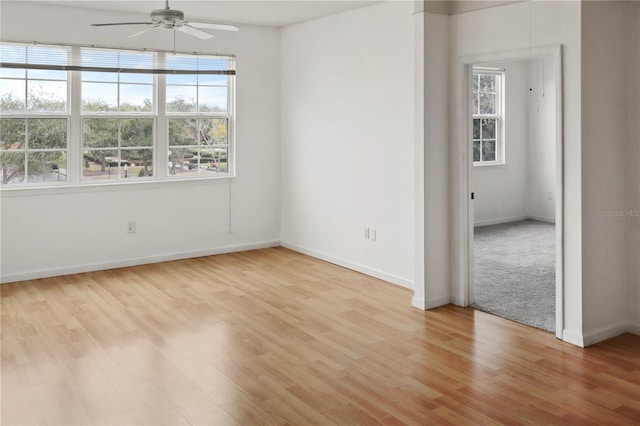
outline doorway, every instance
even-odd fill
[[[469,86],[467,128],[469,152],[468,187],[471,195],[469,203],[469,255],[468,276],[470,305],[483,311],[561,335],[562,328],[562,160],[561,67],[559,49],[533,54],[486,60],[466,63]]]

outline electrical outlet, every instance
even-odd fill
[[[370,240],[375,241],[376,241],[377,232],[375,228],[371,228],[370,230],[369,237],[370,235]]]
[[[370,229],[367,227],[365,227],[364,230],[364,237],[365,239],[369,239],[370,237]]]
[[[134,221],[129,221],[128,224],[128,233],[135,233],[136,231],[136,222]]]

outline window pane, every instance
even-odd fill
[[[224,75],[208,74],[202,74],[198,76],[198,84],[202,85],[228,86],[228,76]]]
[[[118,147],[118,119],[106,119],[98,118],[96,119],[87,119],[83,120],[83,146],[86,147],[92,148],[105,147]]]
[[[495,114],[496,112],[495,108],[496,108],[496,94],[489,94],[481,93],[480,95],[479,114]]]
[[[61,112],[66,111],[67,85],[66,81],[55,81],[29,80],[27,81],[28,88],[27,109],[31,111],[56,112]]]
[[[480,139],[480,125],[481,119],[473,119],[473,139]]]
[[[83,154],[83,177],[91,179],[118,179],[118,173],[117,150],[85,150]]]
[[[61,152],[28,152],[28,183],[63,181],[67,181],[67,160],[65,152],[59,151]]]
[[[28,149],[42,149],[67,148],[67,119],[28,119]],[[32,171],[29,167],[29,175],[32,176]]]
[[[479,76],[480,82],[480,91],[483,92],[495,92],[495,84],[496,76],[494,75],[481,75]]]
[[[135,73],[120,73],[120,83],[142,83],[153,84],[153,74]]]
[[[152,111],[153,89],[153,85],[127,84],[120,84],[120,111],[127,112],[148,112]]]
[[[226,172],[227,166],[226,162],[227,160],[227,147],[217,147],[215,148],[209,148],[201,150],[200,155],[200,167],[199,169],[200,173],[209,172]]]
[[[0,119],[0,139],[1,143],[0,148],[3,150],[18,150],[23,148],[25,143],[25,126],[26,122],[25,119]]]
[[[117,73],[105,72],[83,71],[82,74],[82,81],[86,81],[109,82],[118,82],[118,77]]]
[[[197,130],[197,120],[193,119],[169,119],[169,145],[171,146],[198,145]]]
[[[200,86],[198,90],[199,96],[199,112],[227,112],[227,87],[214,87]]]
[[[105,83],[82,83],[82,110],[96,112],[117,111],[117,84]]]
[[[167,112],[196,112],[197,87],[193,86],[166,86]]]
[[[25,90],[26,84],[25,80],[10,80],[0,79],[0,98],[1,110],[6,112],[15,111],[23,111],[25,108]]]
[[[0,77],[5,78],[20,78],[24,79],[26,75],[26,69],[3,68],[0,68]]]
[[[479,79],[479,75],[475,74],[474,73],[473,80],[473,93],[477,93],[478,92],[479,82],[478,84]]]
[[[480,161],[481,156],[480,155],[480,148],[481,144],[479,140],[474,140],[473,143],[473,161],[475,162]]]
[[[173,176],[193,176],[198,174],[198,151],[197,147],[186,147],[184,148],[170,148],[169,155],[169,174]]]
[[[482,119],[482,139],[495,139],[496,137],[496,120],[494,119]]]
[[[193,74],[167,74],[166,77],[166,83],[173,85],[197,85],[197,75]]]
[[[67,71],[42,70],[35,69],[31,69],[27,71],[27,75],[29,79],[37,79],[58,80],[62,80],[67,81]]]
[[[201,145],[206,145],[210,146],[227,144],[227,119],[202,119],[200,122],[200,130],[199,141]]]
[[[496,140],[482,140],[482,161],[496,161]]]
[[[2,185],[11,184],[16,184],[23,183],[24,179],[25,155],[24,151],[0,151],[0,172],[2,179]]]
[[[228,172],[228,146],[223,146],[221,147],[216,147],[212,149],[212,155],[214,159],[215,165],[214,163],[214,168],[219,172]]]
[[[122,149],[121,154],[123,163],[121,173],[122,178],[128,179],[133,178],[148,177],[153,176],[153,171],[152,167],[153,163],[153,149]]]
[[[121,122],[121,146],[126,147],[132,147],[153,146],[153,119],[149,118],[143,119],[123,119]]]

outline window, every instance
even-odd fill
[[[155,112],[154,91],[154,75],[150,73],[130,73],[95,71],[82,71],[81,78],[82,108],[81,106],[82,128],[83,180],[96,181],[153,177]],[[118,68],[128,65],[134,64],[143,68],[153,68],[154,54],[146,52],[127,52],[108,50],[83,48],[81,51],[82,63],[87,66],[95,62],[113,64]]]
[[[3,116],[0,120],[0,172],[3,185],[50,182],[67,182],[68,104],[68,75],[67,71],[44,70],[21,68],[0,68],[0,112]],[[29,46],[8,46],[2,50],[3,56],[11,51],[12,56],[18,57],[25,65],[51,63],[67,56],[69,49],[61,47]]]
[[[168,119],[169,143],[169,171],[171,175],[185,176],[224,172],[228,172],[229,143],[228,132],[230,119],[229,90],[229,77],[225,75],[167,75],[166,80],[167,93],[166,98],[166,112]],[[219,68],[214,59],[207,59],[189,57],[173,56],[166,59],[171,66],[175,66],[172,62],[177,61],[191,68]]]
[[[503,112],[504,102],[504,71],[474,68],[473,79],[473,133],[472,137],[473,149],[473,161],[475,165],[504,164],[504,116]]]
[[[0,44],[0,96],[2,116],[0,120],[0,170],[3,186],[36,185],[48,184],[111,183],[140,180],[166,180],[188,178],[231,176],[234,168],[232,162],[235,92],[235,59],[230,56],[208,56],[82,47],[4,44]]]

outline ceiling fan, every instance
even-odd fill
[[[185,20],[183,11],[175,9],[170,9],[168,0],[165,0],[165,8],[153,10],[150,15],[150,22],[129,22],[107,23],[95,23],[90,25],[95,27],[108,26],[137,25],[145,25],[148,27],[143,30],[130,35],[127,37],[135,37],[155,28],[177,30],[189,35],[202,39],[208,39],[214,36],[200,29],[204,29],[230,31],[239,31],[237,26],[225,24],[211,23],[188,21]]]

